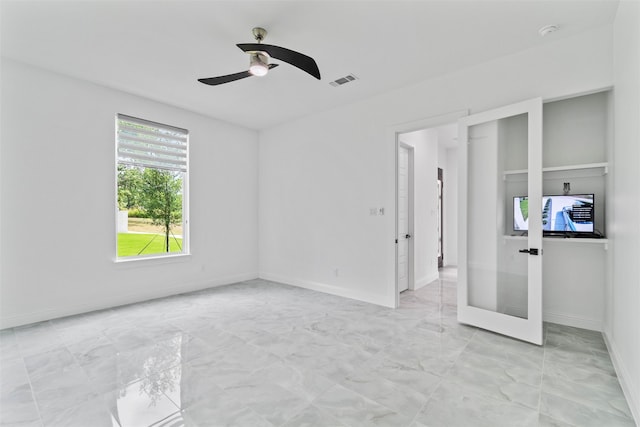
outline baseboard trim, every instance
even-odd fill
[[[568,326],[591,330],[598,331],[602,331],[603,324],[601,320],[588,319],[554,312],[544,311],[543,316],[544,321],[563,325]]]
[[[435,273],[429,276],[424,277],[420,279],[415,282],[413,290],[417,290],[433,282],[434,281],[439,279],[439,273],[436,271]]]
[[[631,379],[631,375],[625,365],[620,358],[615,344],[609,337],[608,332],[602,332],[620,384],[634,419],[637,425],[640,425],[640,390],[636,388],[639,385]]]
[[[299,287],[325,293],[369,303],[381,306],[393,308],[395,305],[395,299],[390,304],[389,298],[382,295],[377,295],[356,291],[322,283],[268,273],[260,273],[259,278],[262,279]]]
[[[16,315],[0,317],[0,329],[9,328],[58,318],[111,308],[134,303],[202,290],[215,287],[258,278],[258,273],[254,272],[218,278],[175,284],[161,288],[156,288],[153,293],[147,292],[133,292],[98,301],[86,302],[63,307],[57,307]]]

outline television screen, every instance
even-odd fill
[[[544,233],[561,232],[594,233],[594,194],[581,194],[579,195],[551,195],[542,197],[542,227]],[[516,196],[513,201],[514,215],[514,231],[528,231],[528,211],[529,209],[527,196]]]

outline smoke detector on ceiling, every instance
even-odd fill
[[[547,25],[540,28],[538,32],[539,32],[540,36],[545,36],[558,30],[560,28],[556,25],[552,25],[554,24],[550,25]]]

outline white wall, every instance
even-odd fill
[[[395,133],[388,131],[399,124],[467,109],[476,112],[534,97],[553,98],[609,86],[612,82],[611,27],[599,29],[498,59],[357,103],[311,116],[261,132],[259,149],[260,163],[260,212],[259,216],[260,276],[390,306],[394,306],[395,260],[395,217]],[[369,206],[384,206],[388,215],[370,217]],[[332,275],[335,267],[340,267],[340,277]]]
[[[458,266],[457,250],[458,230],[458,159],[457,148],[450,148],[446,150],[446,162],[443,168],[444,176],[444,212],[443,225],[445,238],[443,243],[444,249],[444,266]]]
[[[258,273],[257,226],[257,133],[170,106],[14,62],[2,58],[1,148],[1,281],[0,324],[1,328],[257,277]],[[178,262],[115,263],[115,207],[114,123],[116,112],[187,128],[190,132],[190,216],[191,256]]]
[[[603,301],[607,267],[607,250],[601,242],[585,244],[580,242],[581,239],[562,239],[546,238],[543,242],[544,255],[543,260],[543,313],[545,321],[594,330],[601,331],[603,327],[604,313],[604,305]]]
[[[400,134],[398,140],[414,147],[414,227],[412,236],[414,240],[414,271],[415,283],[410,284],[410,289],[418,289],[438,278],[437,251],[438,238],[437,233],[437,189],[436,185],[437,177],[438,152],[437,133],[436,129],[426,129],[418,131]]]
[[[447,152],[446,147],[445,147],[440,144],[441,135],[440,137],[440,129],[436,128],[436,140],[438,144],[438,150],[437,167],[440,168],[444,169],[445,166],[447,162]]]
[[[261,133],[259,183],[260,276],[266,278],[384,305],[395,305],[395,292],[388,289],[387,284],[395,282],[395,265],[389,270],[387,259],[379,254],[386,238],[392,246],[388,256],[395,257],[395,195],[395,141],[390,144],[385,156],[379,156],[379,126],[365,126],[372,121],[370,115],[355,108],[345,107],[349,114],[330,112]],[[384,207],[384,216],[369,216],[370,207]]]
[[[613,185],[614,197],[611,201],[610,213],[613,217],[609,224],[608,234],[612,244],[612,284],[607,293],[608,298],[605,333],[618,374],[637,422],[640,422],[640,269],[640,223],[637,216],[640,211],[640,119],[640,29],[640,4],[635,1],[621,1],[618,9],[614,27],[614,74],[615,144],[613,148]]]

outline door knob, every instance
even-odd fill
[[[406,234],[405,237],[407,239],[411,238],[411,235],[410,234]]]

